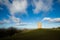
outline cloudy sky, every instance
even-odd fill
[[[18,28],[30,28],[28,29],[33,28],[37,28],[37,23],[40,22],[42,23],[42,27],[44,28],[48,28],[59,27],[60,25],[60,0],[0,0],[0,28],[7,28],[12,26]]]

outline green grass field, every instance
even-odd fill
[[[48,29],[34,29],[36,30],[32,30],[25,32],[17,33],[10,37],[10,36],[3,38],[0,39],[1,40],[60,40],[60,30]]]

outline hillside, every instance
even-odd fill
[[[17,33],[10,37],[1,38],[1,40],[59,40],[60,38],[60,30],[48,29],[35,29],[37,30],[26,31],[28,32]]]

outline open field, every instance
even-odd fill
[[[14,34],[14,35],[3,38],[0,38],[0,40],[60,40],[60,30],[52,29],[37,29],[29,31],[26,32],[22,32]]]

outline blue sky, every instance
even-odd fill
[[[28,29],[33,28],[37,28],[37,23],[40,22],[42,23],[42,27],[44,28],[48,28],[59,27],[60,25],[60,0],[0,0],[0,28],[7,28],[12,26],[18,28],[30,28]]]

